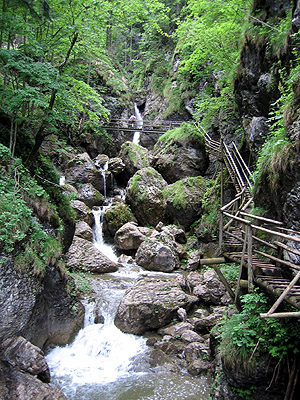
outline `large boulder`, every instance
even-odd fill
[[[104,200],[104,198],[102,194],[90,183],[84,183],[86,184],[82,184],[78,190],[78,199],[83,202],[89,207],[91,208],[95,206],[99,206],[103,204]]]
[[[5,340],[1,345],[0,356],[0,360],[4,362],[13,368],[29,373],[32,375],[37,376],[41,381],[49,383],[50,381],[50,373],[44,354],[41,349],[35,346],[21,336],[16,337],[12,337]]]
[[[1,399],[10,400],[66,400],[66,398],[60,390],[47,384],[30,374],[22,372],[7,365],[7,364],[0,361],[0,393]]]
[[[160,137],[154,148],[152,164],[164,178],[168,183],[172,183],[189,176],[196,177],[194,176],[204,175],[209,165],[209,159],[205,149],[205,142],[203,136],[192,124],[182,123],[181,127],[167,132]]]
[[[84,221],[80,221],[76,223],[75,232],[75,236],[80,237],[91,242],[93,241],[93,231],[91,227]]]
[[[66,259],[66,266],[71,270],[78,270],[86,272],[102,273],[113,272],[118,271],[118,265],[112,261],[106,256],[99,251],[92,243],[82,238],[75,236],[73,241],[65,257]]]
[[[167,186],[163,191],[163,195],[166,200],[166,211],[165,218],[171,223],[179,224],[188,230],[192,224],[202,216],[203,210],[202,204],[204,195],[207,190],[209,181],[201,176],[198,177],[193,177],[185,178]]]
[[[219,281],[214,271],[212,270],[206,270],[203,275],[199,273],[195,272],[191,272],[187,277],[187,282],[189,286],[192,290],[192,293],[205,303],[212,304],[219,304],[222,298],[226,292],[224,285]]]
[[[177,247],[174,236],[167,230],[163,230],[162,232],[155,231],[145,240],[143,242],[138,249],[136,255],[136,263],[146,269],[149,270],[165,272],[170,272],[177,268],[179,268],[180,264],[180,260]]]
[[[122,145],[119,156],[122,160],[125,166],[124,171],[125,178],[128,180],[131,177],[140,169],[148,167],[150,164],[149,159],[149,155],[148,150],[134,143],[128,141]]]
[[[136,223],[132,222],[128,222],[121,227],[116,233],[114,239],[115,243],[117,247],[123,250],[134,250],[138,248],[144,240],[146,238],[145,233],[146,228],[140,227]],[[151,230],[149,228],[147,233],[151,234]]]
[[[136,334],[141,334],[148,330],[158,329],[170,323],[173,318],[176,317],[177,311],[180,307],[187,309],[197,301],[197,297],[186,294],[175,280],[158,279],[146,277],[137,281],[135,285],[126,292],[118,308],[115,319],[115,325],[124,332]]]
[[[139,224],[143,226],[149,225],[154,226],[164,218],[166,205],[166,201],[163,197],[162,191],[167,185],[167,183],[160,174],[151,167],[140,169],[129,181],[126,190],[126,202],[130,207],[136,217]]]
[[[74,295],[70,295],[70,290],[74,285],[73,279],[67,275],[63,275],[57,268],[47,268],[44,276],[42,280],[28,271],[22,272],[17,271],[13,264],[12,259],[8,258],[2,262],[0,270],[0,302],[1,306],[0,313],[1,322],[0,327],[0,343],[9,337],[21,335],[35,345],[41,348],[47,344],[63,345],[69,342],[82,326],[84,317],[84,308]]]
[[[94,217],[92,213],[90,208],[83,202],[79,200],[71,200],[70,203],[71,207],[75,210],[78,220],[82,220],[89,224],[91,226],[93,225],[94,221]]]
[[[129,222],[135,222],[136,220],[129,206],[122,201],[113,204],[106,210],[104,215],[103,232],[109,234],[112,238],[120,228],[125,224]]]
[[[94,163],[91,159],[87,153],[81,153],[83,154],[75,155],[73,159],[69,161],[64,172],[66,178],[66,182],[73,182],[77,188],[84,184],[89,183],[93,185],[97,190],[103,193],[103,180],[101,172],[97,169]]]

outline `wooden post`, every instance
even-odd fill
[[[251,225],[246,225],[246,233],[248,240],[248,285],[248,291],[249,293],[253,291],[253,286],[254,288],[253,281],[254,279],[253,274],[253,270],[252,251],[253,241],[252,234],[252,230]]]

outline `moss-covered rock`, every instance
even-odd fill
[[[145,226],[147,225],[156,226],[158,222],[164,219],[166,205],[166,201],[161,191],[167,186],[167,183],[160,174],[151,167],[147,168],[144,168],[137,172],[128,182],[126,193],[126,202],[132,210],[140,225]]]
[[[127,141],[122,145],[119,156],[122,160],[125,165],[124,171],[124,175],[127,180],[134,175],[137,171],[150,165],[149,158],[149,154],[148,150],[134,143]]]
[[[196,177],[194,176],[204,175],[209,165],[209,160],[205,148],[204,136],[199,132],[195,126],[183,122],[180,127],[169,131],[160,137],[154,148],[152,166],[157,169],[168,183],[173,183],[178,180],[189,176]]]
[[[191,225],[202,216],[203,210],[203,198],[211,181],[208,180],[202,177],[190,177],[178,181],[164,188],[163,192],[163,196],[166,201],[166,218],[169,222],[182,225],[186,229],[190,228]]]

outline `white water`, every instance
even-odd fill
[[[112,261],[117,262],[118,257],[117,256],[112,246],[104,242],[103,234],[102,230],[103,224],[103,220],[105,212],[110,206],[112,204],[108,204],[110,205],[100,207],[97,209],[93,209],[92,211],[94,215],[95,222],[94,227],[94,244],[98,249],[100,251],[112,260]]]
[[[103,183],[103,193],[105,199],[107,194],[106,187],[106,172],[108,168],[108,160],[100,170],[102,175]]]
[[[162,367],[151,367],[149,363],[149,352],[145,338],[121,332],[114,324],[114,318],[119,304],[126,290],[142,275],[163,275],[159,272],[146,271],[134,264],[123,264],[117,272],[93,277],[90,283],[96,296],[92,302],[87,299],[83,301],[86,310],[84,327],[80,330],[73,343],[63,347],[53,349],[46,357],[51,373],[51,382],[63,391],[68,400],[208,400],[210,392],[207,377],[193,377],[187,374],[172,373]],[[102,229],[104,213],[112,202],[108,201],[108,205],[92,211],[95,217],[94,234],[94,245],[112,260],[117,262],[117,257],[112,246],[104,242]],[[104,317],[104,324],[98,324],[94,323],[96,314]],[[170,277],[177,274],[168,274]]]
[[[137,129],[142,129],[143,125],[143,119],[141,114],[136,104],[137,103],[134,103],[134,107],[136,119],[136,125]],[[140,142],[140,131],[135,131],[134,134],[132,142],[135,144],[139,144]]]

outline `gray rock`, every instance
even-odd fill
[[[70,203],[72,208],[76,211],[77,217],[80,221],[81,220],[85,221],[88,225],[92,226],[94,222],[94,217],[91,211],[91,210],[86,204],[79,200],[71,200],[71,202]]]
[[[204,175],[209,163],[208,157],[206,153],[204,140],[202,140],[195,127],[183,123],[177,130],[181,130],[184,134],[175,135],[171,138],[168,132],[162,136],[154,147],[152,165],[164,178],[169,183],[173,183],[186,177],[193,177],[201,175]]]
[[[29,373],[36,376],[44,382],[50,383],[50,373],[44,354],[41,349],[35,346],[22,337],[19,336],[6,339],[1,346],[0,359],[5,362],[11,367],[18,370]]]
[[[208,371],[212,366],[210,362],[199,360],[194,360],[188,367],[188,371],[191,375],[196,376],[204,373]]]
[[[193,294],[197,296],[202,301],[206,303],[213,304],[219,304],[223,295],[224,295],[226,291],[224,286],[217,278],[213,270],[207,270],[203,275],[203,281],[193,288]]]
[[[145,236],[141,231],[136,223],[132,222],[129,222],[125,224],[116,232],[114,239],[115,243],[117,247],[123,250],[132,250],[137,249],[144,240]]]
[[[154,231],[151,236],[146,239],[140,246],[137,251],[136,256],[136,261],[139,265],[148,270],[160,271],[165,272],[170,272],[177,268],[180,266],[180,262],[175,241],[173,236],[164,231],[160,233],[156,231]]]
[[[103,181],[101,172],[96,168],[94,163],[91,159],[87,153],[81,153],[83,154],[76,155],[73,159],[69,161],[64,172],[66,177],[66,181],[70,182],[74,182],[76,187],[79,188],[83,184],[89,183],[95,187],[99,192],[103,193]]]
[[[150,167],[148,168],[144,168],[138,171],[129,181],[126,190],[126,202],[130,207],[138,221],[139,225],[145,226],[148,225],[155,226],[163,219],[165,214],[166,202],[162,194],[162,190],[168,185],[159,173]]]
[[[117,271],[118,265],[112,261],[106,256],[99,251],[93,244],[86,240],[75,236],[73,241],[65,257],[66,259],[66,266],[72,270],[78,270],[99,273],[104,273]]]
[[[125,165],[122,159],[118,157],[114,157],[114,158],[109,159],[108,166],[108,170],[115,176],[117,176],[122,173],[125,169]]]
[[[160,328],[168,324],[176,316],[177,308],[182,307],[188,309],[197,299],[196,297],[186,294],[174,280],[166,280],[151,278],[142,278],[131,288],[126,292],[118,308],[115,319],[116,326],[123,331],[128,333],[141,334],[146,331]]]
[[[128,141],[122,145],[119,155],[125,166],[124,173],[127,179],[131,177],[139,170],[147,167],[150,165],[149,158],[149,154],[147,149],[134,143]]]
[[[78,199],[83,202],[89,207],[91,208],[95,206],[99,206],[103,204],[104,200],[104,198],[102,194],[90,183],[84,183],[86,184],[82,184],[78,190]]]
[[[76,223],[75,232],[75,236],[77,236],[91,242],[93,241],[93,232],[91,227],[84,221],[80,221]]]

